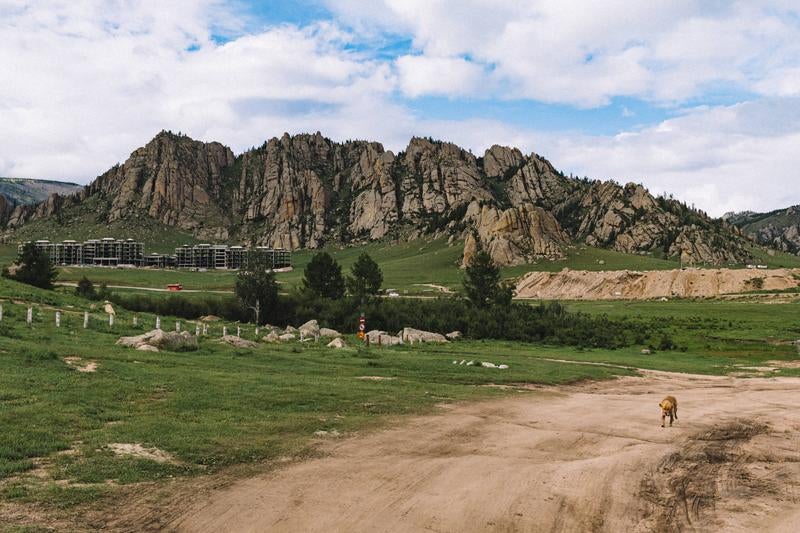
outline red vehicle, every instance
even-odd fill
[[[182,284],[176,283],[172,284],[169,284],[166,286],[169,291],[181,291],[182,289]]]

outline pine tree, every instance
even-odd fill
[[[315,254],[305,269],[303,283],[306,290],[319,297],[334,299],[339,299],[343,297],[345,293],[345,281],[341,271],[341,267],[326,251]]]
[[[500,278],[500,272],[488,252],[480,248],[471,259],[466,268],[465,277],[463,281],[463,286],[468,299],[476,306],[480,308],[488,307],[496,293]]]
[[[347,278],[346,283],[348,291],[353,296],[362,299],[367,296],[375,295],[379,292],[383,281],[383,276],[380,268],[376,262],[364,251],[359,257],[351,269],[352,275]]]
[[[24,245],[21,256],[15,264],[16,266],[12,274],[8,270],[4,271],[4,275],[17,281],[45,289],[52,289],[57,273],[51,264],[48,254],[38,248],[32,243],[29,242]]]

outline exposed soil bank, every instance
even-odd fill
[[[799,378],[744,379],[647,372],[645,378],[629,378],[570,387],[544,388],[502,400],[457,406],[442,414],[415,418],[396,428],[324,444],[325,456],[194,496],[162,526],[183,531],[618,531],[791,531],[796,524],[800,477],[800,412],[797,408]],[[674,394],[680,402],[679,421],[671,428],[660,428],[658,401],[666,394]]]
[[[788,269],[758,270],[752,269],[688,269],[682,270],[644,271],[580,271],[564,269],[560,272],[529,272],[517,284],[517,298],[561,299],[648,299],[666,297],[710,297],[732,293],[739,293],[756,290],[782,290],[800,286],[800,269]]]

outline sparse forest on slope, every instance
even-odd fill
[[[199,142],[184,136],[162,131],[145,146],[134,151],[124,164],[114,166],[76,194],[52,196],[37,205],[0,205],[0,220],[8,239],[27,224],[56,216],[63,226],[85,223],[85,215],[74,216],[89,201],[95,224],[156,222],[202,239],[231,240],[296,249],[388,239],[411,239],[424,235],[465,239],[464,257],[469,258],[477,248],[476,237],[499,265],[516,265],[540,258],[563,258],[566,247],[575,241],[623,252],[678,258],[685,262],[734,263],[748,260],[748,242],[734,226],[671,199],[652,196],[642,185],[574,179],[556,170],[547,160],[535,154],[524,155],[517,149],[494,145],[480,157],[451,143],[414,137],[404,151],[394,154],[375,142],[360,141],[334,142],[317,133],[274,138],[237,156],[223,144]]]

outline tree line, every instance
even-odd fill
[[[229,320],[279,326],[298,325],[312,319],[344,333],[355,332],[361,315],[365,315],[368,329],[378,329],[393,332],[409,327],[443,333],[458,330],[467,338],[512,340],[591,347],[617,348],[634,344],[654,343],[664,350],[675,345],[666,341],[662,326],[652,321],[634,318],[611,319],[607,317],[568,312],[559,302],[541,303],[537,305],[513,302],[514,287],[502,281],[499,267],[480,245],[465,268],[462,282],[464,296],[430,299],[380,298],[383,274],[378,264],[365,252],[360,255],[347,275],[328,252],[317,252],[306,267],[301,285],[287,295],[279,294],[275,273],[259,263],[239,272],[235,285],[235,297],[188,298],[178,295],[163,296],[113,293],[102,285],[98,291],[86,277],[79,282],[75,293],[89,299],[108,299],[129,310],[195,319],[205,315],[215,315]],[[11,277],[27,283],[40,276],[38,287],[51,288],[54,272],[46,258],[34,247],[26,247]]]

